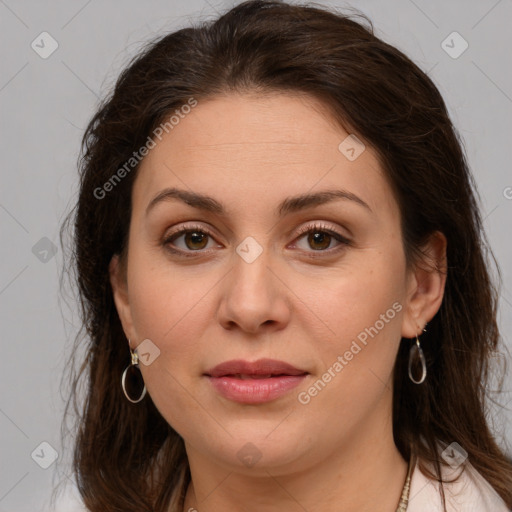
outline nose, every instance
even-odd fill
[[[267,333],[283,329],[290,320],[290,292],[278,270],[272,263],[267,251],[265,249],[255,260],[249,263],[237,254],[234,255],[234,267],[222,281],[221,298],[218,310],[218,321],[227,330],[239,329],[250,334]]]

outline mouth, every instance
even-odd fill
[[[220,376],[222,377],[229,377],[242,380],[257,379],[266,379],[276,377],[289,375],[287,374],[267,374],[263,375],[255,374],[243,374],[237,373],[239,374],[228,374]]]
[[[257,404],[272,401],[286,394],[299,384],[309,373],[303,370],[282,361],[267,359],[261,359],[254,362],[250,362],[242,360],[233,360],[222,363],[209,370],[204,374],[218,393],[228,400],[246,404]]]
[[[268,359],[262,359],[252,362],[241,360],[233,360],[227,361],[216,366],[207,371],[205,375],[216,378],[221,377],[231,377],[243,379],[256,378],[262,378],[260,379],[282,376],[295,376],[307,374],[308,372],[283,361]]]

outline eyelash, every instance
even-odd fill
[[[339,233],[320,223],[316,223],[314,224],[305,226],[299,229],[296,239],[301,238],[306,234],[318,232],[327,234],[331,236],[340,243],[339,247],[323,250],[312,251],[318,253],[327,253],[331,254],[343,249],[351,244],[350,240]],[[192,232],[197,232],[208,235],[209,237],[214,238],[213,234],[207,229],[202,226],[196,225],[192,225],[184,229],[178,230],[170,234],[164,239],[163,244],[167,249],[169,251],[179,256],[186,257],[196,257],[196,254],[205,252],[205,250],[187,251],[180,249],[174,249],[169,246],[170,243],[185,234]],[[309,257],[314,258],[322,257],[322,255],[316,255],[310,254]]]

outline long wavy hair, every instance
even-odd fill
[[[73,227],[71,248],[65,274],[75,283],[83,326],[75,341],[74,352],[68,364],[71,387],[65,418],[73,405],[75,415],[73,465],[78,489],[86,507],[93,512],[181,511],[190,473],[183,440],[159,413],[149,395],[136,406],[125,399],[120,384],[123,371],[130,362],[127,342],[114,304],[108,269],[113,254],[125,256],[131,211],[131,192],[138,164],[102,198],[98,192],[169,115],[193,98],[200,101],[235,92],[301,92],[323,101],[339,124],[368,142],[375,149],[400,208],[403,243],[409,266],[421,259],[421,247],[435,230],[447,236],[447,278],[443,302],[421,340],[428,367],[428,378],[420,387],[411,383],[406,373],[409,343],[401,343],[394,368],[393,427],[395,445],[407,461],[413,449],[423,474],[442,482],[439,443],[458,442],[468,453],[470,462],[512,508],[512,465],[498,444],[488,423],[490,379],[494,376],[492,362],[501,349],[496,317],[498,289],[489,269],[495,262],[484,235],[475,186],[464,154],[462,142],[450,119],[444,101],[431,79],[403,53],[375,36],[372,22],[358,12],[345,14],[319,6],[290,5],[285,2],[256,0],[241,3],[217,19],[161,36],[147,44],[129,63],[89,123],[83,137],[79,162],[80,182],[77,202],[61,228],[61,243],[65,249],[65,234]],[[85,353],[76,369],[78,352]]]

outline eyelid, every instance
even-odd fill
[[[194,231],[200,231],[205,233],[213,237],[214,235],[210,228],[197,224],[189,225],[185,225],[181,224],[176,228],[175,228],[170,232],[164,236],[165,241],[166,240],[177,234],[181,235],[187,232]]]
[[[307,224],[299,229],[296,238],[300,237],[304,234],[311,232],[317,231],[321,232],[325,232],[333,236],[338,238],[347,243],[351,240],[346,236],[341,234],[337,229],[330,226],[326,224],[321,221],[311,221],[311,223]]]

